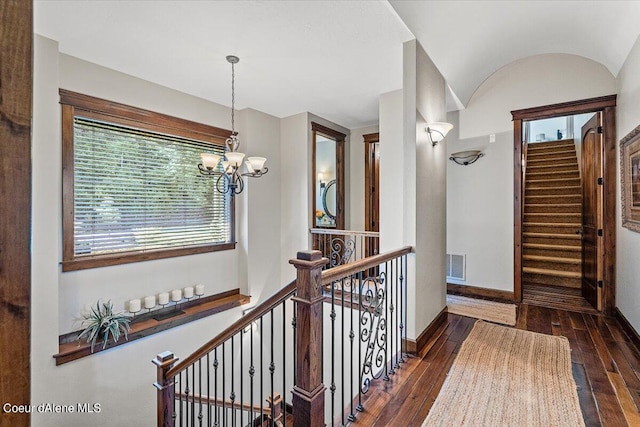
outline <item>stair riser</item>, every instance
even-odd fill
[[[575,246],[580,246],[581,241],[579,239],[567,237],[555,238],[557,237],[533,237],[524,235],[523,239],[523,243],[542,244],[560,245]]]
[[[545,159],[570,158],[576,158],[575,150],[569,149],[563,150],[551,150],[531,151],[527,153],[527,161]]]
[[[527,158],[526,163],[527,167],[534,166],[532,167],[542,166],[546,166],[563,165],[569,163],[577,163],[577,157],[574,155],[564,155],[556,157],[543,157],[545,156],[537,157]]]
[[[525,204],[536,204],[555,203],[566,204],[570,203],[579,204],[583,201],[581,195],[541,195],[534,197],[528,194],[525,199]]]
[[[558,223],[572,223],[581,222],[581,214],[570,214],[550,215],[542,213],[538,214],[524,214],[524,222],[532,222],[539,223],[543,222]]]
[[[562,164],[554,165],[539,164],[541,165],[535,165],[527,164],[527,173],[531,172],[532,173],[544,172],[549,171],[573,171],[579,174],[579,170],[577,165],[572,163],[570,164],[566,164]]]
[[[535,260],[531,260],[525,259],[523,262],[523,266],[526,267],[546,269],[565,271],[572,272],[581,273],[581,266],[579,263],[575,264]]]
[[[580,179],[579,171],[541,171],[529,170],[526,176],[527,180],[541,180],[554,179],[569,178]]]
[[[562,204],[555,205],[549,204],[535,204],[533,205],[525,205],[525,212],[530,213],[580,213],[583,207],[579,204],[570,204],[566,205]]]
[[[581,190],[580,187],[562,186],[564,187],[553,187],[525,186],[525,192],[526,196],[537,195],[546,195],[550,196],[559,195],[572,195],[581,194]]]
[[[523,225],[523,232],[544,233],[549,233],[570,234],[574,233],[580,228],[580,224],[567,226],[566,225],[558,226],[548,225],[552,223],[548,223],[543,225]]]
[[[560,150],[565,151],[571,149],[575,147],[575,143],[532,143],[528,145],[527,149],[529,153],[534,152],[553,150]]]
[[[554,256],[566,258],[581,259],[581,251],[556,250],[545,249],[531,248],[523,248],[523,255],[529,255],[550,256]]]
[[[574,186],[572,187],[580,186],[580,178],[567,178],[565,179],[561,179],[531,180],[527,179],[525,188],[530,186],[535,188],[542,187],[551,187]]]
[[[524,273],[522,278],[525,282],[529,283],[542,284],[546,285],[567,287],[574,288],[581,288],[581,279],[577,278],[567,278],[551,276],[536,274]]]

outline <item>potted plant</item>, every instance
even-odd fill
[[[82,325],[84,328],[77,339],[80,340],[85,338],[87,343],[91,343],[91,352],[93,353],[95,345],[100,338],[102,339],[103,349],[106,348],[110,335],[114,343],[118,341],[122,333],[127,341],[130,327],[130,318],[121,312],[114,313],[113,304],[109,301],[105,303],[98,301],[89,313],[83,314]]]

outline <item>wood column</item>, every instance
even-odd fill
[[[31,148],[32,88],[33,1],[20,0],[1,0],[0,6],[0,256],[0,404],[29,405],[31,377],[30,373],[31,259]],[[0,414],[0,426],[28,426],[30,422],[29,414],[8,412]]]
[[[157,380],[154,384],[157,390],[157,427],[170,427],[174,426],[175,402],[175,397],[174,382],[173,378],[168,379],[166,374],[174,365],[178,360],[171,351],[166,351],[159,354],[151,361],[157,368]]]
[[[323,366],[323,326],[322,309],[323,304],[322,291],[320,283],[323,266],[328,262],[328,258],[323,258],[319,250],[297,252],[297,258],[289,261],[297,268],[297,296],[293,298],[296,303],[296,383],[293,388],[293,407],[294,427],[324,427],[324,393],[326,389],[322,382]]]

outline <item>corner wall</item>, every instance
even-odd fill
[[[636,330],[640,332],[640,262],[640,234],[622,227],[621,223],[620,174],[620,163],[618,162],[617,178],[617,258],[616,281],[617,285],[616,304],[618,308]],[[621,139],[640,124],[640,37],[633,47],[617,78],[617,139]],[[619,144],[617,150],[618,160],[620,155]]]

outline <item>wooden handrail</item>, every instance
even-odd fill
[[[413,249],[410,245],[402,248],[369,257],[350,263],[344,264],[322,272],[321,281],[321,285],[326,285],[331,283],[331,282],[361,271],[376,267],[385,262],[406,254],[411,253]]]
[[[166,374],[166,378],[172,378],[177,374],[206,355],[208,353],[248,326],[256,320],[291,296],[296,290],[296,281],[294,280],[265,301],[258,305],[250,312],[243,316],[215,337],[206,343],[181,362],[172,367]]]

